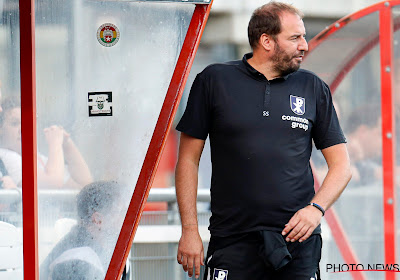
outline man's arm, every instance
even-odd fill
[[[63,148],[65,160],[68,166],[68,170],[70,174],[70,178],[66,183],[67,186],[73,186],[71,187],[81,188],[88,184],[92,182],[93,180],[90,170],[87,164],[79,150],[73,141],[68,133],[64,132]]]
[[[44,129],[45,136],[48,146],[48,159],[45,164],[43,169],[38,169],[38,186],[42,188],[62,188],[64,181],[64,155],[62,146],[64,137],[64,131],[61,127],[56,125],[52,125],[52,126]]]
[[[178,263],[183,266],[184,271],[188,272],[190,278],[193,274],[193,268],[195,268],[195,276],[197,279],[200,275],[200,265],[204,265],[204,253],[202,241],[199,234],[198,227],[196,202],[197,198],[198,174],[198,168],[201,155],[205,141],[200,139],[195,138],[181,132],[178,160],[176,168],[175,180],[177,200],[182,224],[182,234],[179,242],[177,256]]]
[[[350,180],[352,175],[351,174],[350,162],[346,146],[345,144],[338,144],[322,150],[324,156],[328,166],[328,172],[321,187],[314,197],[311,202],[315,203],[321,206],[326,210],[335,202],[343,191]],[[282,236],[287,234],[286,240],[293,242],[299,240],[299,242],[305,241],[319,224],[322,217],[322,212],[315,207],[310,205],[299,210],[289,221],[282,232]]]

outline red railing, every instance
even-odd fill
[[[395,181],[395,137],[396,133],[395,128],[393,80],[393,31],[400,28],[400,23],[398,19],[394,24],[391,7],[400,5],[400,0],[391,0],[378,3],[343,18],[334,23],[311,40],[309,44],[309,55],[325,40],[346,26],[359,19],[377,11],[379,12],[379,34],[372,34],[367,43],[351,55],[341,68],[336,71],[334,79],[330,85],[333,93],[346,75],[358,62],[363,57],[375,46],[380,42],[381,66],[381,97],[382,131],[382,153],[383,175],[383,210],[385,250],[385,264],[395,264],[397,259],[396,224],[396,216],[395,212],[396,206]],[[358,258],[347,237],[345,230],[341,227],[339,217],[335,214],[334,207],[327,212],[326,219],[331,229],[332,234],[344,260],[348,263],[357,263]],[[353,279],[366,279],[363,272],[352,272]],[[387,271],[385,275],[386,279],[391,280],[396,278],[395,273]],[[319,181],[315,184],[319,187]]]
[[[381,99],[382,133],[382,153],[383,175],[383,208],[385,251],[385,264],[396,264],[396,216],[395,163],[395,140],[396,136],[395,125],[393,89],[393,28],[392,11],[390,2],[386,2],[380,10],[380,19],[379,24],[380,28],[381,82]],[[396,274],[392,272],[386,271],[386,280],[396,280]]]
[[[22,192],[23,212],[23,247],[24,279],[35,280],[39,280],[38,265],[38,227],[37,202],[36,157],[37,153],[36,130],[36,95],[35,54],[35,15],[34,0],[19,0],[20,24],[20,60],[21,94],[21,113],[22,169],[23,173],[22,178],[22,183],[24,187]]]

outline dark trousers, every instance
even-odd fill
[[[204,280],[288,280],[319,280],[319,264],[321,256],[322,240],[320,234],[313,234],[305,241],[301,243],[297,242],[286,242],[287,249],[291,255],[291,261],[281,268],[276,270],[265,260],[264,251],[264,241],[259,233],[252,233],[240,238],[235,238],[233,243],[224,241],[220,242],[222,238],[211,238],[205,263],[206,264]]]

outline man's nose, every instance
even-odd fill
[[[301,51],[308,51],[308,44],[305,38],[303,36],[302,39],[299,45],[298,50]]]

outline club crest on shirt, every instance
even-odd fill
[[[213,277],[212,279],[215,280],[227,280],[228,278],[227,279],[228,274],[228,270],[224,270],[215,268],[214,270]]]
[[[303,115],[305,112],[305,98],[295,96],[291,95],[290,96],[290,103],[291,109],[295,114],[299,115]]]

